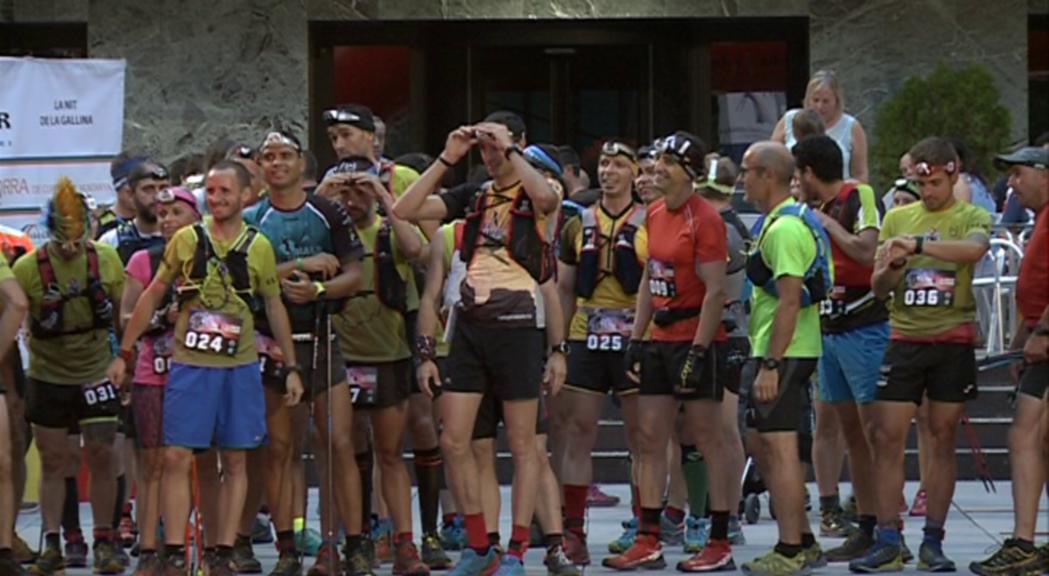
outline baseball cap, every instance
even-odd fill
[[[116,165],[111,168],[111,177],[114,189],[119,191],[123,187],[128,185],[128,176],[135,167],[149,160],[148,156],[137,156],[128,159]]]
[[[325,123],[329,126],[336,124],[346,124],[351,125],[368,132],[375,133],[375,118],[371,109],[366,106],[358,104],[346,104],[324,112],[323,116]]]
[[[1024,165],[1043,170],[1049,169],[1049,149],[1042,147],[1027,146],[1019,149],[1010,154],[1002,154],[995,157],[995,166],[999,169],[1003,170],[1013,165]]]
[[[326,171],[324,175],[324,179],[334,175],[365,172],[375,175],[379,175],[379,166],[367,157],[359,156],[352,156],[341,160]]]
[[[678,131],[659,141],[658,150],[660,155],[668,155],[680,163],[691,178],[696,179],[703,173],[704,161],[707,152],[705,143],[699,137],[684,131]]]
[[[520,140],[525,134],[526,130],[524,122],[520,116],[513,112],[507,111],[494,111],[484,118],[483,122],[500,124],[506,127],[510,133],[510,137],[514,140]]]

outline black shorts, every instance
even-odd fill
[[[1046,396],[1046,391],[1049,386],[1049,360],[1025,366],[1018,385],[1018,392],[1039,399],[1044,399]]]
[[[503,421],[503,406],[501,401],[497,401],[491,393],[484,395],[478,410],[473,429],[472,440],[479,440],[490,439],[496,437],[498,424]],[[544,397],[541,394],[538,398],[538,406],[535,433],[538,435],[548,434],[548,416]]]
[[[501,401],[536,399],[539,395],[545,359],[545,335],[542,330],[534,328],[512,328],[475,325],[460,316],[455,325],[451,348],[452,352],[447,360],[447,373],[444,384],[445,391],[464,393],[494,393],[496,399]]]
[[[123,434],[127,439],[135,439],[137,436],[137,432],[134,415],[131,405],[121,405],[120,409],[118,427],[118,432]]]
[[[40,381],[30,378],[27,387],[27,419],[33,424],[47,428],[72,429],[78,430],[86,423],[117,423],[121,405],[120,399],[115,386],[105,381],[90,387],[84,387],[76,385],[54,384]]]
[[[739,375],[742,367],[741,358],[732,359],[739,354],[730,354],[730,346],[728,342],[715,342],[705,357],[702,372],[705,376],[696,390],[685,394],[675,392],[675,387],[679,384],[681,370],[692,347],[692,342],[651,342],[646,344],[642,361],[640,393],[644,395],[672,395],[682,400],[699,400],[704,399],[722,401],[725,388],[738,395],[739,387]],[[738,343],[733,343],[732,347],[739,348]]]
[[[322,339],[317,342],[316,364],[314,361],[314,342],[294,342],[296,361],[303,368],[300,377],[304,390],[303,400],[307,400],[327,391],[328,381],[324,378],[327,365],[327,348]],[[275,362],[265,355],[260,353],[259,360],[263,386],[282,394],[286,392],[285,377],[281,372],[282,364]],[[340,350],[338,339],[334,338],[331,343],[331,386],[338,386],[346,383],[345,363]]]
[[[567,360],[567,372],[565,388],[583,392],[605,395],[610,392],[617,395],[638,393],[639,386],[627,379],[624,363],[624,353],[618,352],[589,350],[585,341],[570,341]]]
[[[890,341],[881,366],[876,399],[880,401],[911,402],[920,406],[924,394],[932,401],[950,403],[961,403],[976,397],[977,369],[974,347],[970,344],[932,343],[921,343]]]
[[[759,433],[790,432],[804,433],[808,411],[807,406],[810,393],[810,379],[819,361],[814,358],[787,358],[782,360],[778,373],[778,396],[772,403],[760,403],[752,400],[753,380],[760,371],[760,357],[749,361],[754,364],[747,369],[748,374],[752,372],[751,380],[746,387],[748,400],[746,419],[747,427],[756,429]]]
[[[411,393],[412,359],[404,359],[399,361],[380,363],[360,363],[346,361],[345,366],[344,381],[349,382],[352,402],[355,409],[382,409],[398,405],[408,400]]]

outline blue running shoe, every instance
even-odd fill
[[[741,546],[746,544],[746,539],[743,532],[739,517],[737,516],[730,516],[728,528],[728,539],[731,546]]]
[[[508,554],[504,555],[494,576],[525,576],[525,570],[521,560],[515,556]]]
[[[613,554],[621,554],[631,547],[636,539],[638,527],[638,518],[632,518],[622,523],[624,531],[619,538],[611,542],[608,546],[609,552]]]
[[[898,572],[903,570],[904,564],[900,545],[887,543],[882,541],[876,541],[863,557],[850,561],[849,566],[850,571],[857,573]]]
[[[493,547],[484,555],[479,555],[471,548],[465,548],[460,556],[459,561],[452,570],[448,572],[448,576],[480,576],[490,564],[496,562],[498,557],[496,549]]]
[[[456,515],[451,523],[445,524],[441,527],[440,534],[440,539],[443,549],[447,551],[455,551],[462,550],[466,545],[466,533],[464,525],[464,521],[461,515]]]
[[[942,544],[938,542],[934,543],[926,541],[923,541],[919,549],[917,570],[931,572],[956,572],[956,567],[955,563],[944,555],[942,548]]]
[[[710,534],[710,520],[707,518],[699,518],[689,515],[686,519],[686,526],[684,540],[684,552],[690,554],[698,554],[708,542]]]

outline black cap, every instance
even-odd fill
[[[333,109],[325,111],[323,116],[326,124],[330,126],[336,124],[346,124],[351,125],[368,132],[375,133],[375,118],[371,109],[366,106],[358,104],[346,104]]]
[[[688,174],[694,179],[699,178],[704,172],[704,162],[707,151],[706,145],[699,137],[684,131],[678,131],[673,134],[664,138],[659,141],[658,149],[660,154],[668,154],[680,162]]]
[[[524,122],[520,116],[513,112],[507,111],[496,111],[485,117],[484,122],[500,124],[506,127],[510,133],[512,140],[520,140],[525,134],[526,130]]]
[[[1012,165],[1023,165],[1044,170],[1049,169],[1049,148],[1041,147],[1032,147],[1030,146],[1021,148],[1010,154],[1004,154],[996,156],[995,161],[995,166],[1003,171]]]

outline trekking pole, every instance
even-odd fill
[[[333,467],[334,469],[333,447],[332,368],[332,326],[331,315],[325,306],[324,310],[325,326],[326,365],[325,369],[327,400],[327,412],[326,416],[327,424],[327,488],[328,528],[326,537],[329,544],[333,546],[334,528],[336,521],[334,514],[334,505],[335,501]],[[328,554],[329,574],[335,574],[335,554]]]
[[[197,465],[195,457],[191,461],[191,492],[194,510],[193,519],[194,555],[193,573],[199,576],[203,576],[204,572],[203,567],[203,550],[204,546],[203,537],[203,523],[201,513],[201,498]]]

